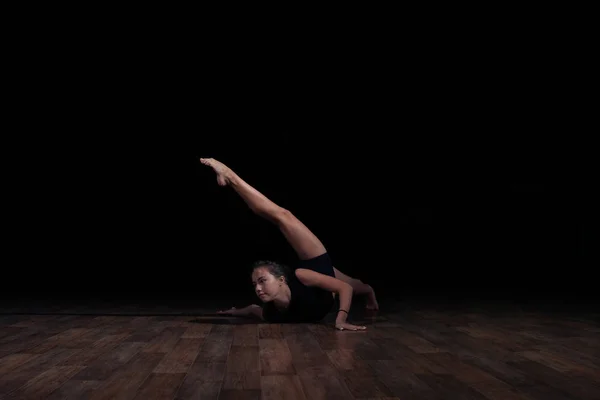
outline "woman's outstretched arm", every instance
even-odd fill
[[[258,318],[264,321],[262,309],[259,305],[253,304],[246,307],[238,309],[233,306],[230,310],[218,311],[217,314],[225,315],[242,316],[253,316]]]
[[[339,279],[304,268],[299,268],[295,270],[295,274],[301,282],[308,286],[318,287],[338,294],[339,298],[340,309],[337,314],[335,325],[336,328],[342,330],[365,330],[366,326],[359,326],[347,323],[346,321],[348,313],[350,310],[353,294],[353,289],[351,285]]]

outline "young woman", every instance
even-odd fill
[[[216,172],[218,185],[231,187],[246,203],[252,211],[276,224],[299,257],[299,265],[292,273],[284,266],[271,261],[259,261],[253,264],[252,282],[257,294],[264,306],[253,305],[240,309],[233,308],[218,313],[232,315],[253,315],[268,322],[282,323],[287,322],[318,322],[327,315],[335,303],[334,296],[338,294],[340,307],[337,313],[335,327],[340,330],[363,330],[367,327],[354,325],[346,322],[353,295],[367,295],[367,309],[378,310],[378,305],[372,287],[342,273],[334,267],[326,249],[317,237],[299,220],[289,211],[277,205],[247,183],[223,163],[211,158],[200,158],[201,163],[210,167]]]

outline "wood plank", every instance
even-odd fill
[[[570,345],[569,342],[562,341],[560,342],[554,342],[541,345],[533,346],[535,350],[548,352],[565,359],[576,365],[595,370],[600,368],[600,361],[598,358],[600,355],[600,343],[598,349],[590,351],[581,347]]]
[[[395,395],[392,392],[373,371],[370,367],[366,368],[359,368],[339,371],[339,374],[351,393],[355,398],[376,397],[390,397]]]
[[[72,378],[50,394],[51,395],[43,400],[55,400],[78,399],[86,399],[99,389],[99,388],[102,383],[101,381],[87,380],[75,380]],[[86,370],[84,368],[80,373]]]
[[[192,325],[188,326],[181,336],[182,339],[202,339],[206,338],[209,334],[212,328],[212,324],[194,323]]]
[[[445,374],[451,374],[448,369],[437,363],[431,360],[424,355],[428,353],[422,353],[420,354],[410,355],[402,360],[398,360],[402,363],[405,363],[410,369],[416,373],[422,373]]]
[[[226,363],[205,362],[196,358],[193,364],[190,368],[176,396],[176,399],[195,399],[200,398],[213,399],[217,399],[221,388],[225,373]]]
[[[415,373],[405,366],[407,365],[399,360],[376,360],[369,362],[378,380],[384,384],[386,388],[390,390],[393,395],[402,399],[421,400],[432,399],[436,398],[436,394],[426,383],[419,379]],[[422,374],[427,374],[424,370]]]
[[[10,338],[14,338],[19,337],[23,332],[28,330],[29,327],[21,327],[13,326],[15,327],[7,326],[4,326],[0,327],[0,343],[4,343],[5,338],[9,338],[8,340],[10,341]]]
[[[261,400],[261,390],[242,390],[228,389],[224,389],[220,391],[218,399],[221,400]]]
[[[320,347],[319,343],[310,332],[287,334],[286,333],[285,338],[292,357],[292,361],[296,371],[298,371],[304,368],[320,366],[321,365],[327,365],[329,361],[327,356]]]
[[[226,369],[226,362],[219,362],[203,361],[197,357],[187,373],[188,377],[192,377],[201,380],[205,382],[222,382],[224,378]]]
[[[66,328],[56,325],[60,325],[62,324],[57,324],[55,319],[47,321],[46,325],[42,325],[30,328],[20,334],[16,337],[14,337],[0,345],[0,357],[10,354],[21,352],[27,352],[32,353],[32,349],[39,345],[50,338],[66,330]]]
[[[165,373],[184,374],[188,371],[198,354],[200,347],[203,343],[203,339],[185,339],[181,338],[177,343],[171,352],[166,355],[156,367],[153,372],[156,373]]]
[[[432,361],[425,356],[427,353],[418,353],[404,345],[399,343],[393,339],[374,339],[374,341],[380,345],[390,357],[392,360],[396,360],[398,365],[402,365],[407,369],[415,373],[439,373],[441,374],[448,373],[447,369],[441,365]]]
[[[370,398],[360,399],[363,400],[403,400],[398,397],[379,397],[375,398]]]
[[[232,328],[224,332],[216,328],[216,325],[204,340],[200,351],[196,359],[201,362],[224,363],[228,360],[227,359],[233,339],[233,332]]]
[[[356,345],[352,348],[357,357],[363,360],[391,360],[394,358],[390,353],[385,347],[380,345],[377,341],[371,340],[368,336],[364,335],[361,337],[357,335],[360,339]],[[338,333],[344,333],[343,331]]]
[[[30,342],[37,339],[46,339],[51,337],[55,334],[61,330],[47,330],[39,327],[37,328],[28,328],[17,333],[13,333],[12,335],[4,337],[0,342],[0,351],[7,349],[13,348],[16,343]]]
[[[188,375],[179,389],[174,399],[177,400],[195,400],[199,399],[206,400],[218,400],[221,392],[221,387],[222,383],[219,381],[205,381],[201,379],[190,379],[190,376]],[[260,396],[260,390],[259,392],[259,398]]]
[[[281,324],[258,324],[258,334],[259,339],[283,339],[284,337],[281,328]]]
[[[529,384],[517,387],[518,393],[523,394],[527,399],[536,400],[575,400],[577,399],[567,395],[563,392],[560,392],[546,385],[541,384],[537,383],[533,384]]]
[[[463,399],[468,400],[487,400],[485,396],[471,387],[471,386],[457,379],[455,376],[446,374],[416,374],[420,381],[424,382],[426,384],[442,399],[455,399],[459,400]]]
[[[368,368],[368,363],[357,355],[354,350],[348,349],[338,349],[334,350],[330,350],[324,351],[332,364],[338,371],[351,370],[353,369]]]
[[[156,339],[156,337],[164,331],[167,327],[163,324],[156,323],[153,319],[152,321],[148,321],[148,325],[135,328],[134,332],[132,332],[130,336],[123,341],[140,342],[150,342]],[[143,324],[143,321],[138,322]]]
[[[54,348],[43,354],[39,354],[7,373],[2,375],[2,379],[0,379],[0,393],[8,393],[13,391],[24,385],[30,380],[43,373],[49,369],[55,366],[62,361],[67,359],[81,350],[74,349]]]
[[[4,376],[13,370],[17,368],[23,364],[35,358],[39,357],[39,354],[17,353],[18,354],[13,354],[5,356],[0,359],[0,376]]]
[[[471,365],[497,378],[497,379],[507,383],[515,387],[524,384],[531,380],[528,376],[512,367],[505,362],[487,357],[473,357],[475,358],[464,359],[463,362]]]
[[[113,372],[126,363],[138,353],[139,353],[146,343],[138,342],[121,342],[113,349],[104,353],[97,358],[86,368],[74,376],[71,380],[91,381],[103,381],[109,378],[113,373]]]
[[[402,360],[408,358],[416,357],[418,355],[413,350],[402,344],[393,338],[389,339],[385,338],[379,339],[371,339],[376,343],[385,350],[389,357],[385,359],[398,360]]]
[[[141,351],[147,353],[168,353],[173,350],[175,346],[180,339],[181,335],[185,332],[186,328],[180,327],[167,327],[158,334],[155,338],[151,340],[148,345]]]
[[[333,366],[329,365],[323,365],[321,366],[309,367],[307,366],[298,371],[298,376],[301,382],[303,391],[307,399],[316,400],[345,400],[353,398],[349,390],[342,380]]]
[[[460,381],[468,384],[480,382],[487,382],[498,383],[498,379],[494,376],[474,366],[464,362],[454,355],[447,353],[432,353],[432,354],[423,355],[433,362],[438,364],[445,368],[446,370]]]
[[[125,334],[113,335],[107,335],[96,341],[91,346],[80,351],[60,363],[59,365],[78,365],[87,366],[91,364],[99,357],[106,352],[111,351],[119,345],[129,334],[123,333]]]
[[[417,353],[436,353],[442,351],[440,348],[424,338],[416,334],[397,328],[395,332],[395,339],[402,344],[406,346],[412,350]]]
[[[278,324],[280,328],[281,333],[286,337],[290,335],[307,334],[311,333],[310,329],[315,327],[315,324],[301,323],[288,323],[284,324]]]
[[[138,389],[137,394],[134,398],[136,400],[155,400],[170,399],[174,398],[179,388],[185,377],[185,373],[155,373],[153,372],[144,382],[142,386]]]
[[[244,324],[235,326],[233,333],[233,340],[232,345],[237,346],[258,346],[258,328],[256,324]]]
[[[92,330],[89,328],[71,328],[63,331],[57,334],[51,336],[46,339],[38,345],[28,350],[28,352],[41,354],[46,352],[51,349],[57,347],[61,347],[67,343],[67,345],[78,337],[85,334],[90,332]]]
[[[595,400],[600,398],[600,389],[597,385],[590,384],[589,380],[566,375],[552,368],[534,361],[519,362],[509,363],[510,366],[522,372],[537,382],[542,385],[551,387],[558,392],[564,394],[569,397],[574,397],[580,400]]]
[[[152,371],[164,356],[164,353],[148,353],[140,352],[128,362],[113,372],[113,374],[90,396],[90,400],[121,399],[132,399],[136,394],[138,389],[148,377]]]
[[[291,400],[305,400],[306,398],[303,391],[301,381],[297,375],[271,375],[267,376],[262,376],[261,380],[262,382],[262,400],[278,400],[282,399]]]
[[[284,339],[270,338],[265,338],[263,339],[259,339],[259,350],[260,368],[262,376],[263,375],[295,374],[296,371],[293,365],[291,353],[286,341]]]
[[[523,351],[518,353],[529,360],[538,362],[556,370],[563,373],[571,371],[575,368],[570,362],[566,362],[561,360],[554,357],[549,356],[547,352],[544,353],[538,350],[534,351],[529,350],[527,351]]]
[[[531,399],[515,388],[507,384],[502,383],[478,382],[470,384],[472,388],[484,396],[487,400],[529,400]]]
[[[355,349],[360,345],[370,340],[370,339],[365,331],[351,332],[353,331],[341,331],[329,329],[326,330],[322,329],[312,331],[313,335],[322,350],[345,349]],[[376,349],[377,345],[373,345],[371,349]]]
[[[520,352],[519,354],[528,359],[543,364],[560,372],[575,376],[580,375],[578,376],[586,377],[600,383],[600,369],[585,359],[573,355],[567,356],[568,352],[561,352],[553,351],[538,347],[537,349],[528,351]]]
[[[259,350],[258,346],[236,346],[232,345],[228,355],[224,380],[223,385],[223,390],[229,390],[233,389],[242,390],[260,390],[261,388],[259,357]]]
[[[7,395],[5,399],[14,399],[45,398],[67,381],[78,372],[85,367],[79,366],[53,366],[36,376],[28,380],[23,386]]]

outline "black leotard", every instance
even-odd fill
[[[263,307],[263,316],[266,321],[279,323],[294,322],[317,322],[323,319],[331,310],[334,304],[334,300],[331,292],[320,288],[306,286],[298,279],[293,271],[288,282],[291,293],[291,299],[288,308],[284,310],[278,310],[272,302],[265,303]],[[326,253],[308,260],[301,260],[298,264],[298,268],[305,268],[334,277],[335,277],[332,263],[328,253]]]

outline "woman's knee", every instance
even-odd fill
[[[293,217],[293,215],[287,210],[278,206],[274,208],[264,209],[252,209],[252,211],[276,224],[280,224],[285,223]]]
[[[292,212],[284,208],[280,207],[276,211],[273,217],[278,223],[283,224],[288,224],[293,223],[296,219]]]

